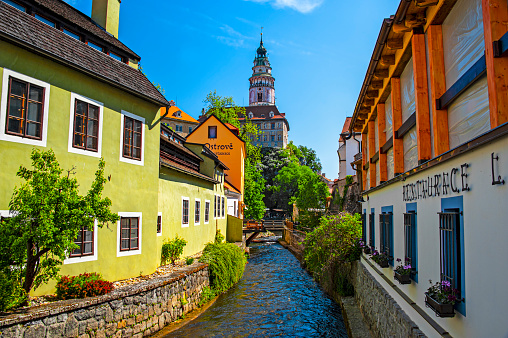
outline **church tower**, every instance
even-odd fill
[[[274,84],[275,79],[271,75],[272,68],[270,67],[270,63],[267,56],[267,51],[263,45],[262,36],[261,32],[261,39],[259,48],[257,50],[256,56],[254,60],[254,66],[252,67],[253,73],[249,79],[250,83],[249,96],[249,106],[260,106],[275,105]]]

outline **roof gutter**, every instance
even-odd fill
[[[369,65],[361,90],[358,100],[356,104],[352,119],[352,123],[350,125],[349,131],[352,132],[357,118],[357,116],[364,98],[373,76],[381,56],[382,50],[386,42],[389,33],[394,21],[393,15],[390,19],[385,18],[382,25]],[[411,0],[404,0],[404,2],[410,3]]]

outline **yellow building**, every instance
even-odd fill
[[[239,129],[230,124],[225,124],[213,114],[206,119],[200,125],[187,136],[187,143],[195,143],[206,144],[213,153],[230,169],[226,170],[225,185],[231,187],[227,191],[232,191],[236,194],[228,194],[228,213],[234,208],[232,215],[242,218],[240,210],[243,203],[244,181],[244,161],[246,154],[244,141],[238,136]]]

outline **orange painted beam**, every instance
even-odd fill
[[[369,155],[368,160],[370,163],[370,159],[375,155],[376,151],[375,140],[375,121],[369,121],[368,124],[368,133],[369,151]],[[372,188],[376,186],[376,166],[373,162],[369,164],[370,178],[370,188]]]
[[[367,134],[362,134],[362,191],[366,190],[367,182],[367,172],[364,168],[368,157],[367,150]]]
[[[431,99],[433,115],[432,114],[434,141],[434,155],[437,156],[449,150],[449,142],[448,119],[447,109],[438,110],[436,104],[436,100],[442,96],[446,91],[446,84],[444,60],[442,29],[442,25],[430,25],[427,32],[428,36],[427,40],[429,45],[428,50],[430,69]]]
[[[508,30],[508,5],[506,0],[482,0],[483,22],[485,41],[485,51],[489,101],[490,116],[491,128],[494,128],[508,121],[508,57],[494,58],[493,47],[493,41],[499,40]]]
[[[412,49],[415,91],[416,117],[417,144],[418,160],[421,161],[432,159],[432,149],[430,129],[430,119],[428,93],[427,64],[426,59],[425,34],[414,34],[412,38]]]
[[[403,139],[396,139],[395,132],[401,127],[402,123],[402,116],[401,93],[400,78],[391,78],[391,93],[392,107],[393,145],[394,167],[394,173],[395,175],[404,173],[404,168]]]
[[[386,153],[384,154],[381,153],[381,148],[386,142],[386,135],[385,130],[386,126],[385,107],[385,103],[382,104],[378,104],[377,107],[378,131],[378,142],[379,148],[376,150],[380,152],[379,153],[380,182],[387,181],[387,160]]]

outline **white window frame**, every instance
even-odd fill
[[[121,119],[120,142],[120,153],[119,160],[126,163],[144,166],[145,144],[145,136],[146,132],[145,127],[145,119],[142,117],[133,114],[123,110],[121,110]],[[124,135],[124,117],[126,116],[139,121],[142,122],[142,138],[141,143],[142,141],[141,152],[141,160],[136,160],[128,158],[123,157]]]
[[[194,217],[194,226],[196,226],[200,225],[201,221],[201,212],[202,208],[201,199],[199,198],[195,198],[194,209],[193,215]],[[195,221],[195,214],[196,208],[195,206],[197,201],[198,202],[200,203],[199,221],[197,224]]]
[[[92,255],[77,257],[69,257],[63,261],[64,265],[94,261],[98,260],[98,222],[96,219],[94,222],[93,232],[94,232],[93,238],[94,242],[93,244],[94,248],[93,249],[94,254]]]
[[[203,220],[204,224],[209,224],[210,218],[210,214],[211,214],[210,210],[210,206],[211,206],[210,200],[206,200],[205,198],[205,212],[206,214],[206,205],[208,202],[208,221],[206,221],[206,216]],[[205,214],[203,215],[205,216]]]
[[[161,232],[159,233],[157,233],[158,238],[159,237],[162,236],[162,230],[163,230],[162,223],[162,212],[158,212],[158,216],[157,214],[158,218],[160,215],[161,219]]]
[[[220,196],[221,205],[220,212],[221,219],[225,219],[227,214],[227,209],[226,200],[225,196]]]
[[[104,104],[76,93],[71,93],[70,117],[69,124],[69,133],[68,152],[77,154],[90,156],[98,158],[101,158],[102,140],[103,120]],[[92,151],[73,147],[74,125],[74,120],[76,99],[99,107],[99,117],[98,140],[98,147],[97,152]]]
[[[0,140],[36,146],[47,147],[47,134],[49,110],[50,92],[50,84],[11,70],[4,68],[3,73],[2,87],[0,107]],[[38,140],[11,135],[5,133],[6,127],[6,122],[9,85],[9,77],[12,77],[38,86],[44,88],[44,99],[42,127],[42,136],[41,140]]]
[[[191,211],[190,198],[188,197],[183,197],[182,195],[181,201],[182,199],[181,208],[180,210],[182,211],[180,218],[181,226],[184,227],[189,227],[190,223],[190,215],[192,214]],[[189,202],[189,211],[188,218],[189,216],[188,223],[186,224],[183,223],[183,201],[186,200]]]
[[[118,212],[118,216],[123,217],[139,217],[139,239],[138,237],[139,243],[139,248],[135,250],[120,251],[121,239],[121,218],[117,222],[117,241],[116,245],[117,257],[120,257],[136,255],[140,255],[142,251],[142,212]]]

